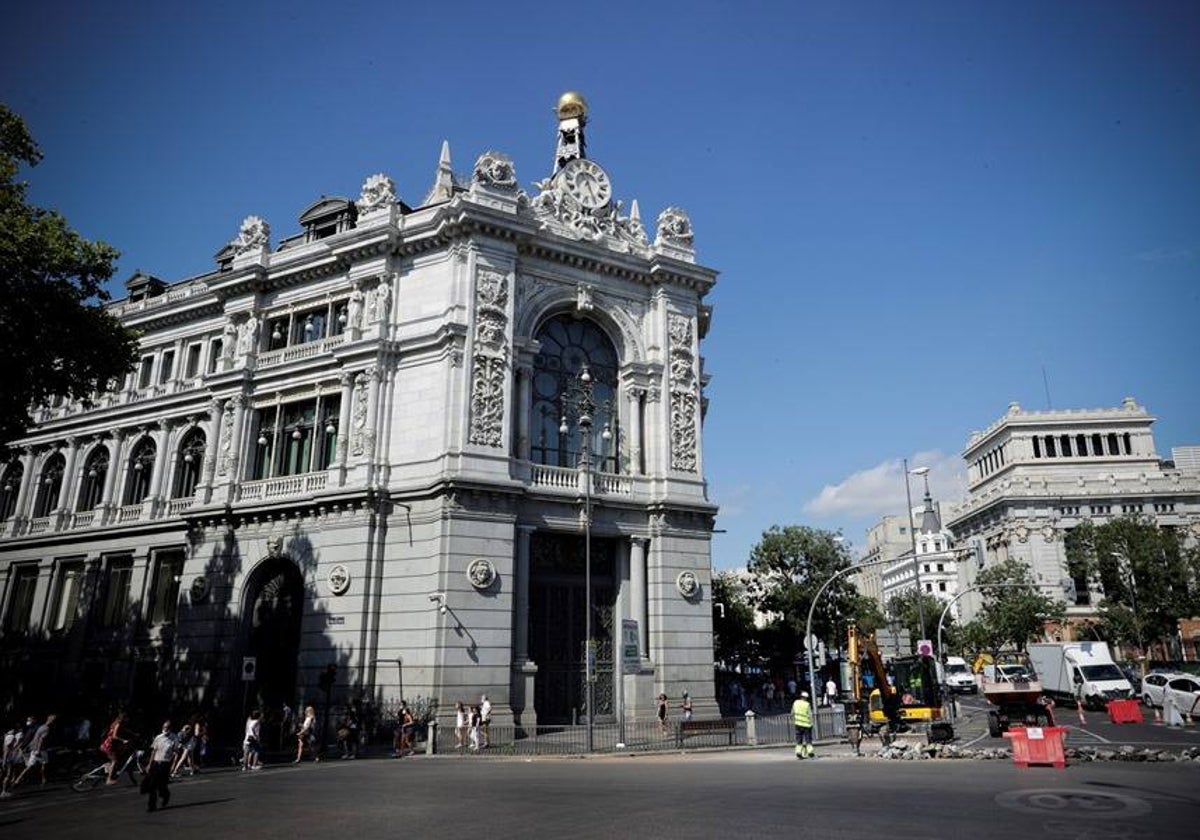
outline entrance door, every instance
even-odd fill
[[[534,704],[540,724],[569,724],[588,715],[585,671],[586,617],[585,543],[581,536],[536,532],[531,538],[530,621],[530,655],[538,669],[535,681]],[[591,549],[592,581],[592,634],[597,643],[595,696],[597,720],[614,715],[614,692],[613,641],[615,545],[611,540],[593,538]]]
[[[295,565],[287,558],[274,558],[263,562],[253,573],[247,588],[243,625],[245,655],[256,657],[256,679],[250,687],[251,694],[264,708],[277,709],[285,702],[291,705],[295,703],[297,664],[303,609],[303,579]]]

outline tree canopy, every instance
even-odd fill
[[[1011,643],[1019,650],[1024,650],[1029,640],[1041,636],[1047,620],[1063,620],[1063,604],[1040,590],[1031,570],[1025,563],[1010,559],[982,571],[977,575],[976,584],[980,585],[983,602],[980,619],[985,628],[984,637],[989,638],[997,649]]]
[[[1178,618],[1200,614],[1200,548],[1185,545],[1174,528],[1160,528],[1151,520],[1128,515],[1097,526],[1088,521],[1071,530],[1065,544],[1069,566],[1073,575],[1099,588],[1105,595],[1099,610],[1101,635],[1126,647],[1135,647],[1144,653],[1150,645],[1168,641],[1175,634]]]
[[[87,241],[71,228],[59,213],[30,205],[26,202],[27,184],[17,179],[21,165],[36,166],[43,156],[22,119],[0,103],[0,358],[4,358],[3,386],[4,400],[0,402],[0,450],[32,425],[29,409],[56,396],[87,401],[92,394],[104,391],[132,367],[137,353],[137,336],[102,309],[109,296],[102,284],[112,276],[118,252],[107,243]]]
[[[929,593],[920,593],[920,603],[918,607],[918,591],[912,587],[894,596],[888,601],[887,612],[907,628],[913,641],[923,639],[936,640],[939,620],[946,606],[947,602]],[[955,639],[956,628],[953,616],[948,613],[943,624],[944,644],[951,645]],[[924,613],[924,626],[921,625],[921,612],[922,608]]]

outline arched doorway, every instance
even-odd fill
[[[242,647],[245,655],[256,658],[256,677],[247,687],[246,695],[251,706],[257,704],[265,709],[278,710],[285,702],[290,706],[296,702],[296,676],[304,603],[304,588],[303,577],[293,562],[285,557],[265,559],[252,573],[246,587],[243,605]]]

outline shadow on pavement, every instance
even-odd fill
[[[236,797],[225,797],[216,799],[204,800],[193,802],[189,802],[176,805],[162,806],[159,810],[168,810],[175,811],[188,808],[201,807],[235,801]]]

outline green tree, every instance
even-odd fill
[[[133,365],[137,349],[137,338],[101,307],[109,297],[102,284],[112,276],[118,252],[106,243],[85,241],[60,214],[26,203],[27,183],[16,180],[21,165],[35,166],[43,156],[21,118],[0,103],[0,358],[4,359],[3,399],[0,403],[0,447],[23,434],[33,424],[28,410],[56,395],[86,402],[91,395],[108,389],[110,381],[121,378]]]
[[[921,639],[936,640],[938,621],[947,603],[927,592],[920,595],[920,607],[916,588],[903,591],[889,599],[886,612],[907,628],[914,644]],[[953,615],[948,615],[943,625],[943,635],[948,645],[953,639],[956,629]],[[921,610],[924,614],[924,627],[921,626]]]
[[[714,617],[714,660],[725,668],[732,669],[737,665],[755,663],[758,659],[758,646],[757,629],[754,622],[754,610],[747,597],[745,587],[734,572],[725,571],[717,574],[712,581],[712,600],[716,609]]]
[[[794,525],[785,527],[771,526],[754,547],[748,565],[748,597],[759,611],[776,615],[779,619],[763,634],[764,644],[771,644],[770,657],[775,665],[790,665],[795,655],[801,651],[808,611],[818,591],[834,574],[849,568],[851,561],[848,548],[837,534],[829,531]],[[847,622],[855,617],[857,592],[844,574],[827,588],[814,610],[813,633],[831,646],[842,646],[841,634]]]
[[[860,632],[864,634],[871,634],[876,632],[888,622],[880,608],[877,599],[857,593],[853,599],[851,611],[851,615]]]
[[[980,586],[983,605],[979,618],[987,626],[991,640],[997,649],[1011,643],[1019,650],[1023,650],[1030,639],[1040,637],[1048,620],[1063,621],[1063,603],[1040,591],[1029,567],[1022,562],[1010,559],[980,572],[975,583]]]
[[[999,638],[992,627],[986,622],[981,619],[975,619],[962,626],[958,635],[957,648],[964,657],[971,661],[980,653],[996,651],[1002,646],[1003,640]]]
[[[1144,652],[1152,645],[1166,643],[1174,637],[1178,619],[1200,613],[1200,550],[1183,542],[1174,528],[1160,528],[1151,520],[1128,515],[1097,526],[1087,522],[1071,530],[1065,541],[1068,565],[1074,576],[1100,588],[1105,596],[1099,609],[1101,634],[1108,639]]]

